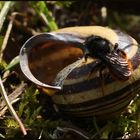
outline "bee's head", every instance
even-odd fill
[[[101,54],[102,55],[105,55],[111,52],[113,48],[112,46],[113,46],[109,41],[105,39],[98,36],[90,36],[90,38],[89,36],[85,42],[85,51],[86,55],[88,55],[92,57],[99,58]]]

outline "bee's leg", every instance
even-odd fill
[[[118,49],[118,43],[115,43],[114,48],[115,51],[119,50]]]
[[[94,66],[91,70],[88,75],[88,78],[87,79],[89,80],[93,73],[97,71],[99,69],[101,69],[99,68],[103,65],[101,64],[103,63],[100,62],[96,63],[96,65],[94,65]]]
[[[101,87],[103,96],[105,95],[104,86],[104,77],[102,71],[103,73],[103,70],[107,67],[104,65],[103,64],[99,71],[99,74],[101,83]]]
[[[84,62],[82,63],[86,63],[87,61],[88,56],[89,58],[88,54],[85,54],[84,58]]]
[[[87,79],[88,81],[94,72],[95,70],[93,67],[92,69],[89,73]]]

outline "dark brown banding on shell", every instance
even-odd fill
[[[120,114],[124,109],[127,105],[126,106],[120,107],[119,108],[112,111],[109,111],[102,114],[95,114],[94,112],[88,113],[90,112],[85,112],[85,114],[81,115],[83,114],[77,114],[79,113],[75,114],[71,114],[68,112],[63,112],[63,114],[73,117],[77,117],[80,118],[84,117],[89,118],[94,116],[95,118],[96,116],[97,121],[105,120],[110,118],[114,118],[120,115]]]
[[[121,96],[116,99],[117,100],[111,99],[107,101],[104,101],[101,105],[100,103],[96,105],[96,103],[95,105],[93,101],[93,104],[89,106],[90,105],[86,106],[81,106],[77,108],[77,107],[72,108],[68,107],[67,109],[65,108],[60,108],[67,111],[68,109],[68,111],[73,113],[77,112],[81,113],[79,112],[89,111],[94,109],[94,113],[95,112],[103,111],[108,108],[111,109],[111,107],[112,107],[116,108],[114,107],[118,105],[121,103],[125,103],[125,101],[129,101],[128,102],[136,95],[134,94],[132,94],[129,90],[125,95],[121,97]]]
[[[134,94],[133,92],[136,92],[133,90],[137,90],[139,88],[140,80],[137,80],[137,81],[131,84],[120,90],[113,93],[110,93],[110,94],[99,99],[95,99],[87,102],[85,102],[74,104],[69,104],[68,106],[69,110],[71,108],[77,108],[81,107],[90,106],[94,104],[96,105],[101,104],[103,104],[105,101],[110,100],[114,98],[114,99],[119,97],[121,96],[125,96],[125,93],[128,91],[132,92],[132,94]],[[58,104],[60,107],[67,108],[67,105],[65,104]]]
[[[99,107],[97,110],[94,110],[94,108],[91,108],[91,110],[87,110],[81,111],[80,109],[82,108],[79,108],[79,111],[71,112],[72,111],[62,110],[61,111],[70,115],[81,117],[86,116],[100,115],[109,113],[119,111],[117,110],[123,109],[127,106],[132,99],[133,97],[134,99],[134,96],[128,99],[127,97],[127,100],[124,101],[124,100],[120,102],[120,101],[116,103],[118,104],[111,104],[111,106],[105,106],[105,108],[101,110],[100,109]]]
[[[105,105],[101,107],[101,106],[96,107],[96,108],[93,106],[88,106],[87,108],[85,107],[81,108],[83,107],[76,108],[78,109],[73,108],[73,110],[69,108],[65,109],[61,107],[60,110],[62,112],[68,113],[69,114],[73,114],[75,117],[76,113],[78,116],[84,115],[85,116],[89,116],[89,114],[93,113],[97,115],[111,112],[116,110],[121,107],[121,108],[123,107],[124,109],[135,96],[134,94],[132,97],[131,92],[129,92],[125,97],[127,98],[123,98],[120,100],[115,101],[117,102],[113,102],[109,104],[103,104]]]
[[[82,112],[82,110],[81,112],[79,108],[79,111],[76,111],[74,112],[62,110],[62,111],[64,114],[73,116],[78,117],[84,117],[97,116],[101,116],[99,117],[106,115],[107,113],[108,117],[107,118],[113,116],[113,114],[116,114],[117,112],[121,113],[125,108],[126,107],[127,107],[130,102],[134,97],[134,96],[125,101],[118,102],[118,105],[114,105],[110,107],[106,107],[105,109],[101,110],[99,110],[95,111],[93,107],[91,110],[86,110]],[[106,118],[101,118],[104,120]]]
[[[81,110],[73,112],[71,111],[67,111],[63,110],[63,112],[65,112],[69,114],[78,115],[79,117],[84,116],[89,116],[89,114],[100,115],[105,114],[111,112],[112,112],[121,108],[125,108],[134,97],[132,97],[128,99],[124,101],[124,100],[116,102],[116,104],[110,104],[110,106],[105,105],[105,108],[100,108],[102,109],[98,108],[96,110],[93,108],[89,109],[91,110],[87,110],[81,111]]]
[[[81,82],[75,83],[76,84],[66,85],[64,86],[63,90],[55,94],[63,95],[61,94],[73,94],[77,93],[75,94],[82,92],[96,88],[100,87],[101,85],[101,81],[100,77],[95,77],[95,78],[88,80],[88,79]],[[104,75],[105,79],[104,77],[104,85],[112,83],[114,80],[109,73],[108,73]]]

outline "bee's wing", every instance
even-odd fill
[[[105,56],[103,57],[105,58],[103,58],[109,69],[113,76],[117,78],[117,79],[122,81],[129,80],[127,79],[131,76],[132,70],[131,72],[132,68],[131,63],[127,59],[126,57],[122,57],[122,56],[115,52],[111,52],[113,53],[110,53]]]

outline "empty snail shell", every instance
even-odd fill
[[[139,81],[140,83],[140,72],[139,74],[140,66],[140,54],[139,56],[140,50],[137,41],[127,34],[117,30],[113,30],[109,28],[105,27],[97,26],[83,26],[81,27],[72,27],[60,29],[56,31],[49,33],[44,33],[34,36],[27,40],[21,49],[20,54],[20,65],[22,70],[26,77],[38,86],[45,92],[48,94],[52,94],[51,98],[61,112],[65,114],[77,117],[82,117],[97,116],[101,118],[104,114],[104,119],[112,117],[115,115],[120,113],[130,102],[136,95],[140,89]],[[107,68],[103,72],[103,79],[100,78],[99,71],[100,68],[98,64],[99,64],[101,60],[90,58],[89,57],[85,63],[83,59],[85,48],[84,43],[89,36],[98,36],[107,40],[114,45],[117,43],[119,48],[124,51],[132,65],[132,73],[131,77],[127,80],[122,82],[113,78]],[[103,81],[104,85],[104,95],[102,92],[101,81]],[[94,69],[93,73],[89,78],[89,73]]]

